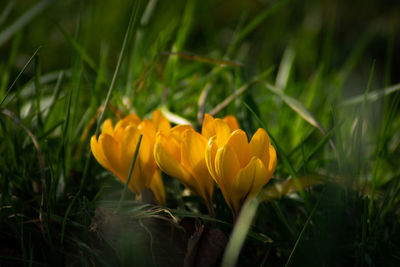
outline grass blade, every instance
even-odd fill
[[[251,223],[255,215],[259,204],[259,200],[257,198],[253,198],[253,199],[246,201],[243,206],[240,213],[234,228],[230,239],[225,251],[222,262],[221,267],[233,267],[236,263],[241,249],[244,244],[246,237],[251,225]]]
[[[33,59],[34,59],[41,47],[40,47],[36,49],[36,50],[24,66],[18,74],[14,81],[13,82],[7,90],[5,95],[4,97],[0,103],[0,107],[2,106],[4,102],[7,98],[8,96],[15,84],[18,80],[22,74],[26,69],[29,65]]]
[[[364,102],[374,102],[384,97],[396,92],[400,91],[400,83],[399,83],[386,88],[367,93],[368,94],[361,94],[357,96],[350,98],[340,103],[339,106],[347,106],[360,104]]]
[[[118,209],[120,209],[121,205],[122,202],[124,201],[126,193],[127,193],[129,184],[131,179],[132,174],[137,158],[143,135],[141,134],[140,133],[139,137],[135,150],[131,165],[129,171],[127,180],[124,186],[124,188],[118,205]]]
[[[303,227],[302,230],[299,235],[291,252],[285,265],[285,266],[289,266],[291,263],[296,250],[301,240],[306,229],[310,223],[311,219],[313,216],[322,198],[323,194],[322,194],[319,199],[317,203],[315,205]]]

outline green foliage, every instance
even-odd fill
[[[59,1],[5,0],[0,5],[0,266],[44,266],[65,265],[92,266],[177,266],[209,259],[215,265],[233,266],[296,265],[329,266],[366,265],[395,266],[400,264],[400,167],[399,65],[399,4],[395,2],[327,1],[212,1],[184,0],[172,1]],[[219,190],[215,192],[216,218],[210,217],[200,199],[187,193],[178,181],[167,176],[163,177],[167,195],[167,208],[140,201],[110,174],[92,159],[89,144],[90,136],[97,134],[106,116],[114,119],[135,112],[141,117],[148,117],[154,109],[160,109],[173,122],[188,122],[199,129],[204,112],[220,117],[231,114],[238,117],[241,127],[251,136],[259,126],[267,130],[278,153],[278,164],[274,176],[256,200],[246,204],[246,210],[238,216],[236,223]],[[212,244],[217,252],[209,254],[204,248]]]

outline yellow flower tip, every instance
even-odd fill
[[[159,110],[154,110],[152,114],[152,119],[151,119],[156,129],[156,131],[166,131],[170,130],[171,126],[169,122],[162,114]]]
[[[111,119],[108,119],[103,123],[102,128],[102,133],[109,134],[109,135],[113,135],[114,133],[113,123],[112,123]]]
[[[235,130],[239,129],[239,124],[236,118],[232,115],[229,115],[223,118],[223,120],[227,123],[229,127],[232,132]]]

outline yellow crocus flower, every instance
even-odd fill
[[[212,178],[208,171],[204,157],[208,139],[203,136],[187,125],[180,125],[173,128],[168,132],[158,132],[154,150],[154,157],[160,169],[170,176],[177,179],[194,193],[200,196],[204,201],[211,212],[212,208],[212,198],[214,187],[214,183]]]
[[[239,129],[229,133],[229,124],[220,121],[215,134],[209,141],[206,150],[206,163],[209,170],[216,183],[219,185],[225,200],[235,215],[237,215],[244,200],[256,196],[265,184],[269,181],[273,174],[277,161],[275,148],[271,145],[268,135],[264,129],[258,129],[249,143],[245,132]]]
[[[170,124],[157,109],[152,115],[152,120],[144,119],[142,122],[137,115],[132,114],[120,120],[114,128],[112,122],[109,118],[104,122],[101,133],[98,140],[94,134],[91,139],[91,148],[94,156],[101,165],[113,173],[124,183],[126,183],[133,157],[139,138],[140,134],[143,135],[137,159],[134,167],[128,188],[139,195],[145,186],[152,190],[157,200],[161,204],[165,204],[165,193],[160,171],[155,162],[153,154],[156,134],[159,131],[169,131]]]

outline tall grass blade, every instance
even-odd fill
[[[122,203],[124,202],[126,194],[128,190],[128,186],[129,186],[132,174],[137,158],[143,135],[141,134],[140,133],[139,137],[135,150],[132,160],[132,162],[129,171],[127,180],[124,186],[124,188],[118,205],[118,209],[120,209]]]
[[[303,236],[306,229],[310,223],[313,216],[322,198],[323,194],[322,194],[319,199],[317,203],[315,205],[303,227],[297,239],[291,252],[285,265],[285,267],[290,266],[291,263],[294,255],[299,244]]]
[[[289,78],[292,66],[294,61],[295,55],[294,49],[290,46],[288,46],[285,50],[279,68],[278,72],[276,77],[275,86],[280,89],[283,90],[286,88]]]
[[[234,267],[236,263],[240,253],[240,251],[244,244],[247,235],[251,225],[251,223],[255,215],[259,204],[259,200],[257,198],[253,198],[253,199],[246,201],[242,207],[241,211],[232,232],[231,237],[228,243],[223,257],[221,267]]]
[[[36,50],[24,66],[18,74],[16,78],[15,78],[13,82],[7,90],[5,95],[1,102],[0,103],[0,107],[2,106],[4,102],[7,98],[9,94],[13,88],[15,84],[18,80],[22,74],[26,69],[29,65],[33,59],[34,59],[41,47],[40,47],[36,49]]]

